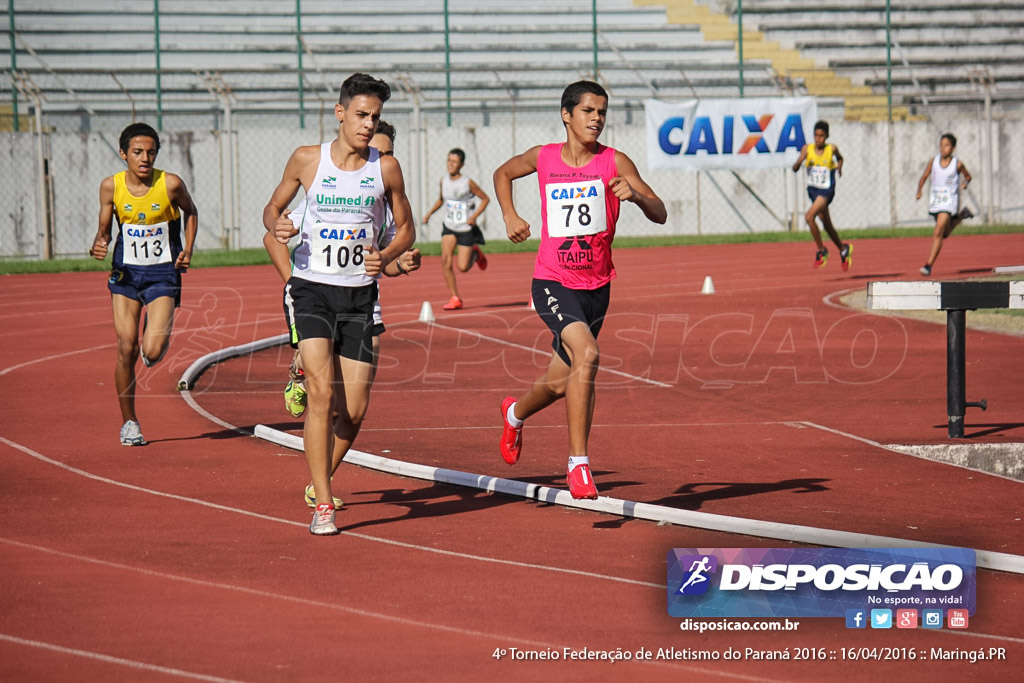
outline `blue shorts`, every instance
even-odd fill
[[[807,187],[807,191],[810,201],[813,203],[817,197],[821,196],[827,199],[826,205],[831,204],[834,198],[835,192],[834,188],[827,189],[823,189],[811,187]]]
[[[571,360],[561,343],[561,333],[570,323],[581,322],[587,324],[594,338],[597,338],[603,325],[610,300],[610,282],[594,290],[575,290],[564,287],[560,282],[549,280],[533,279],[531,289],[535,309],[554,336],[552,347],[558,355],[567,365],[571,366]]]
[[[181,281],[181,274],[178,270],[154,272],[148,269],[139,269],[127,267],[123,267],[119,269],[112,269],[108,278],[108,288],[111,293],[121,295],[147,305],[157,298],[168,296],[173,297],[176,307],[180,307]]]

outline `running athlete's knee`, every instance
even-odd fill
[[[126,338],[118,338],[118,355],[119,361],[121,361],[133,364],[138,357],[139,351],[139,345],[137,340]]]
[[[144,340],[141,351],[141,355],[144,363],[147,367],[151,367],[163,359],[169,347],[169,339],[165,339],[157,341],[148,340]]]
[[[332,412],[334,400],[333,388],[330,382],[317,379],[313,380],[308,375],[303,385],[307,393],[307,410],[319,415],[328,415]]]
[[[572,350],[573,366],[592,367],[596,368],[599,363],[599,349],[597,343],[586,343]]]

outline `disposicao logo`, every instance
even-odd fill
[[[862,611],[865,622],[869,610],[921,609],[937,607],[958,608],[973,616],[975,607],[976,568],[974,550],[961,548],[804,549],[784,548],[734,548],[700,549],[687,548],[670,550],[668,557],[667,590],[669,615],[679,617],[783,617],[846,616],[848,625],[854,611]],[[871,613],[872,628],[884,627],[875,623]]]
[[[683,566],[689,565],[689,569],[678,592],[682,595],[702,595],[706,593],[711,584],[708,575],[716,572],[718,560],[714,555],[694,555],[679,558]]]

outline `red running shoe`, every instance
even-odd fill
[[[510,424],[507,418],[508,410],[511,405],[517,401],[514,397],[507,397],[502,401],[501,408],[501,412],[503,423],[503,430],[500,445],[500,451],[502,456],[506,463],[512,465],[516,464],[521,454],[522,442],[522,427],[517,429]]]
[[[461,299],[456,296],[452,296],[449,301],[449,302],[442,306],[443,310],[455,310],[463,308],[463,303]]]
[[[574,499],[597,499],[598,493],[588,464],[580,464],[571,470],[567,471],[567,480],[570,493]]]
[[[476,254],[476,264],[480,269],[482,271],[486,270],[488,266],[488,262],[486,257],[478,245],[474,245],[473,250]]]

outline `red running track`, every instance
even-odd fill
[[[129,679],[352,680],[521,678],[678,680],[687,675],[746,680],[873,680],[884,673],[910,681],[1012,675],[1024,655],[1024,576],[984,571],[978,578],[978,611],[967,632],[849,632],[838,619],[803,620],[796,633],[686,633],[665,612],[665,555],[671,547],[785,546],[784,542],[622,519],[343,467],[340,477],[342,536],[311,539],[301,491],[307,476],[301,456],[227,428],[190,408],[173,389],[182,370],[204,352],[280,333],[279,289],[270,267],[191,271],[171,350],[163,364],[142,373],[139,412],[150,446],[125,450],[115,441],[119,422],[112,386],[113,336],[102,273],[2,278],[0,378],[3,400],[0,493],[0,674],[5,680]],[[601,337],[603,366],[641,379],[601,372],[591,452],[598,486],[607,495],[679,508],[1024,554],[1020,483],[893,453],[874,444],[945,443],[944,329],[924,322],[875,318],[825,304],[824,299],[875,279],[916,278],[907,255],[927,250],[924,240],[857,240],[853,270],[812,270],[806,243],[620,250],[609,320]],[[459,280],[469,309],[442,314],[445,291],[432,258],[417,276],[385,281],[385,357],[358,448],[392,458],[563,486],[564,414],[556,407],[530,421],[522,463],[509,469],[495,453],[500,398],[520,392],[543,366],[548,341],[535,314],[525,309],[531,257],[499,254],[486,273],[473,272]],[[1007,648],[1007,662],[906,662],[782,661],[532,662],[490,658],[495,649],[776,650],[861,647]],[[272,350],[218,364],[202,376],[194,394],[202,409],[229,425],[301,428],[282,411],[280,391],[288,354]],[[1021,337],[968,332],[968,398],[987,396],[989,412],[968,414],[967,443],[1022,441]],[[1024,235],[960,236],[948,245],[935,273],[964,278],[1024,253]],[[429,328],[414,321],[424,298],[432,299],[439,324]],[[699,295],[705,274],[714,277],[715,296]]]

